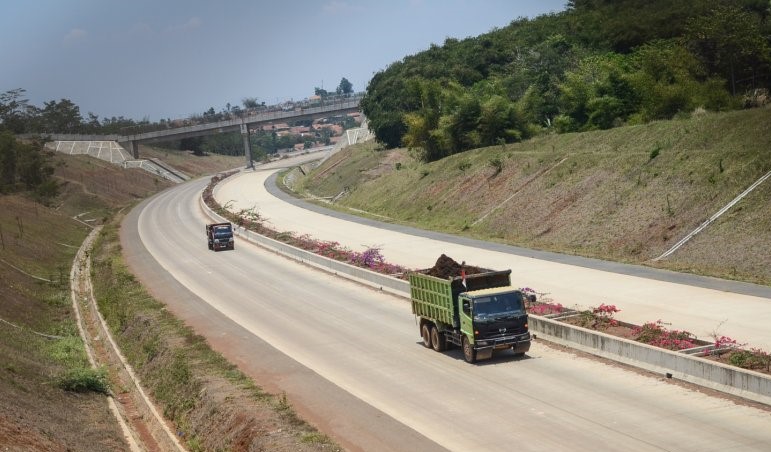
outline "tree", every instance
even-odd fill
[[[316,87],[314,89],[315,95],[319,96],[322,98],[324,98],[328,96],[329,94],[327,91],[322,88]]]
[[[768,42],[761,32],[759,17],[737,7],[718,4],[708,15],[694,18],[686,25],[686,37],[689,47],[711,71],[719,73],[729,81],[732,94],[737,95],[737,83],[749,80],[754,84],[756,76],[761,69],[768,70],[771,59]]]
[[[720,89],[714,77],[710,78],[702,63],[682,44],[681,40],[668,40],[666,41],[654,41],[639,48],[631,57],[633,71],[626,77],[639,100],[638,111],[630,118],[630,122],[635,123],[661,119],[670,119],[679,112],[691,112],[697,107],[705,107],[712,110],[720,110],[727,107],[729,98],[710,92],[716,89],[725,93],[725,89]]]
[[[16,179],[17,164],[16,145],[16,141],[14,135],[10,132],[0,132],[0,192],[10,191],[15,183]]]
[[[101,129],[101,126],[98,115],[88,111],[88,119],[84,126],[85,131],[91,133],[99,133]]]
[[[353,93],[353,86],[351,82],[349,81],[344,77],[343,77],[340,82],[335,92],[339,95],[344,94],[342,95],[347,95]]]
[[[248,110],[250,109],[254,109],[258,108],[260,104],[259,103],[256,97],[247,97],[243,99],[242,100],[242,104],[244,108]]]
[[[18,88],[0,94],[0,130],[9,130],[17,134],[24,133],[28,127],[26,123],[30,116],[35,111],[34,107],[28,105],[28,100],[23,97],[26,90]]]
[[[78,106],[68,99],[62,99],[58,102],[54,101],[44,102],[44,107],[40,112],[39,118],[40,126],[40,131],[58,133],[75,133],[80,132],[81,126],[83,121]]]
[[[11,132],[6,131],[0,133],[0,192],[4,193],[25,189],[33,191],[39,200],[45,203],[58,193],[58,185],[51,177],[55,169],[48,164],[49,156],[42,151],[42,145],[37,143],[27,144],[17,141]]]
[[[563,82],[559,85],[561,118],[556,123],[559,132],[567,132],[597,128],[604,129],[610,128],[626,121],[630,115],[636,112],[639,104],[639,97],[627,79],[630,68],[629,57],[611,52],[606,54],[584,58],[575,69],[566,73]]]

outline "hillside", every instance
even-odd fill
[[[168,183],[139,170],[125,170],[100,160],[82,156],[53,155],[51,164],[55,169],[54,178],[61,188],[50,209],[35,202],[23,194],[0,195],[0,234],[2,241],[0,272],[1,299],[0,310],[0,383],[0,443],[14,450],[121,450],[124,446],[120,429],[108,410],[103,395],[91,392],[75,393],[61,389],[56,382],[73,370],[88,367],[83,345],[79,338],[69,293],[69,272],[76,251],[90,230],[89,224],[99,224],[115,209],[168,186]],[[65,337],[57,340],[46,339],[35,332]]]
[[[59,192],[48,207],[35,202],[28,193],[0,195],[0,358],[0,450],[43,450],[110,451],[127,450],[120,427],[108,409],[104,395],[91,384],[97,379],[111,382],[111,391],[131,414],[130,387],[117,380],[117,366],[110,365],[91,371],[78,330],[70,296],[70,268],[76,252],[93,225],[106,225],[93,252],[95,291],[108,323],[119,326],[113,332],[136,372],[142,376],[146,392],[153,395],[161,411],[177,422],[175,431],[185,434],[183,441],[192,450],[222,450],[253,446],[268,450],[337,450],[336,446],[297,417],[285,399],[267,394],[220,356],[210,350],[204,340],[183,326],[150,297],[123,264],[117,235],[122,214],[135,203],[173,184],[139,169],[123,169],[99,159],[56,154],[50,157]],[[194,157],[188,153],[147,150],[145,157],[159,157],[196,178],[242,165],[244,158],[216,156]],[[181,364],[177,356],[190,356],[190,363]],[[89,385],[72,391],[73,383]],[[144,444],[154,451],[156,445]]]
[[[519,18],[504,27],[461,40],[448,38],[442,43],[394,62],[372,76],[360,105],[374,134],[387,148],[411,147],[422,161],[432,161],[475,148],[522,141],[544,133],[564,133],[590,131],[676,118],[698,109],[725,111],[760,105],[768,101],[771,48],[768,2],[745,0],[683,0],[676,2],[661,0],[575,0],[566,3],[566,10],[529,19]]]
[[[771,285],[771,183],[765,183],[672,256],[656,263],[652,261],[771,169],[771,109],[763,108],[725,113],[695,113],[689,118],[591,132],[546,135],[521,143],[498,145],[456,154],[432,163],[422,163],[412,158],[406,149],[382,150],[373,143],[352,147],[337,154],[299,182],[299,190],[318,196],[334,196],[347,189],[349,193],[336,203],[338,208],[359,210],[414,226],[531,248],[659,267]]]

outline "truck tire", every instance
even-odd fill
[[[436,326],[431,329],[431,345],[433,349],[438,352],[442,352],[446,350],[446,342],[444,333],[440,332]]]
[[[465,361],[471,364],[476,363],[476,351],[470,343],[467,337],[464,336],[462,340],[462,347]]]
[[[424,347],[430,348],[431,346],[431,332],[433,328],[432,327],[430,323],[424,323],[421,328],[421,335]]]

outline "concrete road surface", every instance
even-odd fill
[[[661,319],[669,328],[689,331],[702,339],[710,340],[712,332],[727,336],[771,352],[771,288],[627,265],[534,251],[471,240],[361,219],[310,205],[306,202],[289,199],[269,181],[277,170],[259,168],[255,171],[237,174],[223,181],[215,191],[215,197],[221,204],[230,203],[234,211],[255,207],[278,231],[293,231],[323,240],[335,241],[356,250],[374,246],[380,247],[387,261],[411,268],[429,268],[443,252],[459,262],[463,260],[472,265],[496,269],[512,269],[513,284],[547,293],[555,301],[567,307],[596,307],[602,303],[614,305],[622,310],[615,317],[631,323],[640,324]]]
[[[477,366],[464,363],[459,349],[442,354],[423,348],[408,302],[296,263],[237,239],[235,251],[208,252],[204,234],[205,221],[197,202],[206,181],[199,180],[172,188],[143,203],[124,221],[122,240],[127,259],[150,290],[215,347],[270,390],[285,392],[301,414],[351,450],[374,450],[543,451],[566,450],[682,451],[767,450],[771,440],[771,416],[769,412],[685,388],[664,379],[582,357],[536,342],[525,359],[516,359],[509,351]],[[234,180],[257,179],[258,172]]]

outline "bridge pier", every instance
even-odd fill
[[[128,152],[129,152],[134,159],[139,159],[139,147],[138,149],[139,142],[135,140],[131,139],[126,139],[129,137],[123,137],[121,140],[120,136],[116,141],[121,146]]]
[[[251,150],[250,137],[248,128],[247,124],[242,123],[240,126],[243,142],[246,161],[246,168],[253,169],[254,167],[253,163]]]

